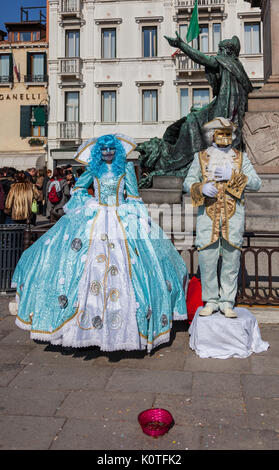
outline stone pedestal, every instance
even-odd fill
[[[203,317],[199,316],[199,310],[203,307],[199,307],[189,329],[190,338],[189,345],[201,358],[214,358],[225,359],[233,357],[240,358],[245,358],[249,356],[253,353],[258,353],[268,350],[269,344],[261,339],[260,330],[255,316],[247,309],[238,307],[234,309],[239,317],[233,319],[227,318],[219,312],[217,312],[208,317]]]
[[[279,198],[279,63],[278,59],[279,53],[279,37],[278,33],[279,11],[279,0],[249,0],[252,7],[260,7],[263,26],[264,79],[265,83],[261,89],[253,91],[248,97],[248,111],[245,115],[243,130],[243,136],[247,153],[257,172],[264,182],[259,193],[246,195],[246,230],[262,230],[279,231],[279,219],[277,215]]]
[[[142,198],[145,204],[159,204],[157,205],[166,204],[182,204],[182,187],[184,179],[183,177],[167,176],[154,176],[152,182],[152,188],[146,189],[142,189],[139,191]]]

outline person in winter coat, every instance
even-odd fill
[[[31,220],[32,212],[32,206],[33,200],[38,198],[39,194],[34,184],[29,181],[23,171],[19,171],[15,176],[15,182],[11,186],[6,199],[5,206],[5,213],[9,215],[12,219],[12,223],[23,224],[28,222]]]

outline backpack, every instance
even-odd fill
[[[59,179],[58,181],[53,181],[50,186],[50,189],[48,195],[49,201],[53,204],[57,204],[62,198],[62,193],[61,188],[59,183]],[[57,188],[58,187],[60,188],[58,191]]]
[[[5,192],[3,186],[2,182],[1,184],[0,182],[0,210],[4,210],[5,206],[5,201],[6,197]]]

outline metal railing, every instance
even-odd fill
[[[7,75],[0,75],[0,84],[8,84],[13,83],[13,75],[11,74]]]
[[[204,6],[208,7],[213,6],[224,5],[225,0],[198,0],[198,6]],[[194,7],[195,3],[195,0],[175,0],[175,6],[178,7]]]
[[[261,232],[245,232],[244,237],[244,243],[241,255],[241,262],[238,280],[238,289],[236,301],[238,304],[257,305],[272,305],[279,306],[279,232],[273,232],[263,231]],[[194,276],[199,276],[198,261],[198,251],[194,246],[186,250],[187,254],[187,264],[190,278]],[[277,246],[265,244],[257,245],[251,245],[251,240],[255,244],[264,239],[269,240],[276,240]],[[171,238],[174,244],[175,242],[173,235]],[[180,253],[185,250],[178,249]]]
[[[279,306],[279,233],[275,232],[245,232],[244,237],[245,242],[241,254],[241,264],[238,279],[238,290],[236,300],[237,304],[258,305],[266,306],[268,305]],[[17,262],[22,252],[30,246],[53,226],[55,222],[34,227],[10,225],[6,226],[4,225],[0,226],[0,290],[12,290],[10,284],[13,272]],[[198,261],[198,252],[194,246],[184,250],[180,249],[177,251],[186,253],[186,262],[190,277],[199,276]],[[175,243],[173,234],[170,239]],[[261,240],[266,240],[265,245]],[[257,245],[260,241],[261,245]],[[272,240],[276,241],[274,244]]]
[[[58,135],[59,139],[64,140],[79,140],[81,135],[80,128],[80,122],[72,121],[64,121],[66,122],[62,122],[58,123]]]
[[[180,70],[184,70],[190,72],[197,72],[202,71],[202,73],[205,69],[206,68],[202,65],[198,64],[191,59],[183,53],[179,53],[174,56],[175,58],[175,65],[176,69]],[[216,54],[217,53],[210,52],[206,52],[204,53],[208,56],[215,56]]]
[[[24,82],[27,83],[47,83],[48,81],[48,76],[47,74],[43,74],[41,75],[25,75],[24,78]]]
[[[14,271],[17,263],[21,255],[24,250],[24,233],[26,226],[19,224],[5,225],[0,225],[0,292],[8,292],[14,290],[11,286],[11,282]]]
[[[59,12],[63,14],[71,14],[80,13],[81,7],[81,0],[60,0],[59,8]]]
[[[62,75],[79,75],[81,71],[81,60],[78,56],[78,58],[63,58],[59,59],[59,73]]]
[[[205,67],[199,64],[198,64],[191,59],[185,55],[181,54],[177,54],[175,57],[175,63],[176,69],[189,71],[190,72],[200,71],[204,71]]]

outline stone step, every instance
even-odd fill
[[[178,189],[159,189],[151,188],[149,189],[140,189],[139,192],[145,204],[180,204],[182,201],[182,191]]]
[[[184,179],[183,177],[167,176],[153,176],[152,183],[152,188],[155,189],[165,189],[170,190],[168,189],[182,190],[182,187]]]

